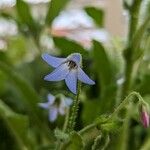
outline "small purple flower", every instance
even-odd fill
[[[148,112],[145,106],[142,105],[141,108],[140,112],[140,116],[141,122],[145,128],[148,128],[150,123],[149,121],[150,119]]]
[[[58,114],[63,115],[65,115],[66,111],[72,103],[72,99],[70,98],[69,98],[62,96],[58,97],[58,98],[50,94],[48,94],[47,99],[48,97],[48,102],[42,103],[38,103],[39,106],[43,108],[48,110],[49,112],[49,121],[52,122],[53,122],[57,119],[58,115]]]
[[[43,54],[42,56],[43,60],[47,62],[50,65],[55,68],[55,70],[46,76],[45,76],[44,80],[51,81],[58,81],[65,80],[65,82],[70,91],[74,93],[75,95],[77,92],[77,80],[79,80],[84,83],[91,85],[95,84],[95,82],[89,78],[81,68],[81,66],[82,56],[78,53],[74,53],[65,58],[59,58],[52,56],[48,54]]]

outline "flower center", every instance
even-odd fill
[[[68,64],[69,70],[73,69],[77,69],[77,64],[73,61],[69,61]]]

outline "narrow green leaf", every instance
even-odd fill
[[[99,110],[101,111],[100,113],[106,112],[106,110],[111,111],[112,111],[113,107],[115,103],[114,103],[116,96],[117,87],[114,74],[113,74],[111,62],[105,49],[101,43],[97,41],[94,40],[93,43],[94,46],[93,47],[94,66],[96,71],[99,83],[98,82],[100,89],[100,96],[101,100],[98,102],[100,102],[99,106],[100,106]],[[107,104],[106,102],[107,100]]]
[[[103,10],[99,9],[100,8],[90,7],[86,7],[85,10],[87,14],[91,17],[97,26],[102,27],[103,27],[104,21],[104,14]]]
[[[46,18],[45,22],[47,23],[45,24],[51,25],[53,20],[56,18],[66,5],[68,1],[69,3],[69,0],[62,0],[64,1],[60,0],[52,0],[49,2],[49,6]]]
[[[70,55],[68,54],[73,53],[77,52],[83,55],[86,55],[88,52],[79,44],[73,41],[63,37],[53,37],[54,42],[56,46],[57,47],[61,50],[61,54],[66,55]]]
[[[10,76],[10,80],[14,82],[17,86],[18,88],[26,99],[29,106],[30,104],[30,107],[35,108],[36,112],[37,112],[37,103],[41,101],[40,100],[36,92],[35,91],[27,81],[22,77],[18,74],[11,68],[7,65],[2,62],[0,62],[0,70],[4,72],[9,78]]]
[[[113,79],[113,75],[112,73],[110,61],[108,57],[107,53],[105,49],[101,43],[95,40],[94,39],[93,44],[94,45],[93,50],[94,62],[95,68],[98,74],[99,74],[101,85],[101,87],[106,89],[110,84],[110,82],[111,84]]]
[[[40,98],[38,96],[36,92],[28,82],[21,76],[17,73],[11,68],[7,65],[0,61],[0,70],[6,74],[14,84],[17,88],[18,91],[22,94],[23,98],[21,99],[23,103],[24,104],[25,104],[28,109],[28,112],[30,117],[32,121],[36,126],[39,129],[43,128],[41,129],[43,130],[42,134],[44,133],[47,137],[48,138],[52,138],[51,133],[47,126],[43,123],[40,120],[41,116],[40,109],[38,107],[38,102],[40,102]]]
[[[16,9],[18,16],[19,20],[18,22],[20,23],[19,26],[24,26],[26,25],[30,31],[30,33],[35,37],[33,38],[37,38],[37,34],[38,35],[40,31],[40,27],[38,23],[36,22],[35,21],[32,16],[31,13],[30,9],[27,3],[22,0],[17,0],[16,3]]]
[[[22,149],[23,150],[25,150],[27,147],[27,143],[28,139],[27,138],[27,131],[29,124],[28,118],[26,116],[17,114],[10,109],[1,99],[0,101],[0,116],[3,120],[11,134],[13,135],[15,140],[18,145],[18,147]]]

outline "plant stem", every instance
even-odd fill
[[[91,129],[97,126],[96,125],[94,122],[93,124],[91,124],[87,126],[86,127],[79,131],[80,136],[81,135],[85,133]]]
[[[139,12],[142,0],[133,0],[133,2],[131,6],[130,7],[129,12],[130,14],[129,27],[128,42],[129,43],[130,43],[136,31],[138,24]]]
[[[73,103],[71,114],[71,115],[68,122],[67,129],[69,133],[74,130],[75,125],[76,123],[76,119],[78,114],[79,102],[80,102],[79,98],[81,87],[81,83],[80,82],[76,83],[78,84],[77,93],[76,97]]]
[[[109,120],[115,117],[120,110],[124,107],[125,107],[126,104],[130,102],[130,98],[134,96],[137,97],[139,102],[145,103],[143,99],[140,94],[136,92],[133,92],[129,94],[121,103],[109,117],[108,120]],[[97,123],[93,123],[87,126],[81,130],[79,132],[80,135],[82,135],[87,132],[93,128],[95,128],[97,126],[98,122]]]
[[[63,127],[63,131],[66,132],[68,122],[69,118],[69,111],[71,110],[67,109],[67,112],[65,117],[65,121]]]
[[[126,63],[125,68],[125,82],[124,82],[121,94],[121,99],[125,99],[124,98],[129,91],[131,86],[132,76],[133,69],[134,63],[132,58],[133,56],[133,46],[130,45],[132,41],[134,35],[137,29],[138,23],[139,13],[141,2],[141,0],[134,0],[132,4],[132,6],[130,6],[129,13],[130,13],[129,28],[128,41],[128,45],[126,49],[125,50],[125,65]]]

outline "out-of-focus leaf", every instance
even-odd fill
[[[40,119],[41,115],[40,110],[37,105],[40,100],[40,99],[35,91],[29,83],[17,73],[7,65],[0,61],[0,70],[6,74],[10,79],[10,81],[13,81],[14,85],[16,85],[17,88],[20,93],[22,94],[23,98],[21,99],[24,104],[25,104],[28,109],[28,112],[30,116],[31,117],[33,122],[35,123],[38,128],[42,128],[43,129],[43,133],[49,138],[52,138],[52,136],[50,136],[51,133],[47,126],[45,126],[45,124],[40,121]]]
[[[103,27],[104,21],[104,14],[103,10],[99,9],[100,8],[90,7],[86,7],[85,10],[88,15],[93,19],[97,26],[98,24],[99,27]]]
[[[109,111],[111,111],[112,107],[113,104],[114,106],[114,101],[116,96],[116,92],[117,88],[114,75],[112,69],[110,58],[109,58],[105,49],[100,42],[94,40],[93,43],[93,50],[94,64],[95,70],[98,76],[100,87],[100,98],[101,96],[100,103],[100,108],[101,112],[105,111],[106,113],[106,110]],[[103,110],[104,108],[105,110]]]
[[[2,118],[8,129],[14,137],[16,141],[16,142],[21,149],[25,150],[27,147],[27,141],[28,143],[27,136],[27,130],[29,123],[28,118],[26,116],[17,114],[10,109],[4,102],[0,100],[0,117]]]
[[[111,68],[111,65],[107,54],[105,49],[101,43],[97,41],[94,40],[93,43],[94,47],[93,48],[93,52],[95,67],[95,69],[99,75],[101,84],[101,87],[106,89],[111,82],[112,84],[113,76]]]
[[[81,136],[76,132],[72,132],[74,133],[71,133],[70,137],[70,141],[65,145],[63,146],[62,150],[79,150],[83,149],[83,142]]]
[[[140,86],[139,84],[138,87],[136,86],[138,92],[142,94],[142,95],[146,95],[150,94],[150,86],[149,88],[150,80],[150,74],[146,73],[147,74],[144,74],[142,78]]]
[[[85,55],[87,54],[87,51],[80,45],[73,41],[63,37],[53,37],[54,42],[56,46],[57,47],[61,50],[61,54],[64,55],[69,55],[69,54],[77,52],[78,53]]]
[[[6,84],[7,78],[4,73],[0,71],[0,96],[6,89]]]
[[[115,120],[113,119],[109,119],[109,117],[105,115],[102,115],[96,119],[95,123],[97,124],[97,128],[101,130],[99,131],[113,132],[117,131],[119,128],[119,126],[120,128],[122,124],[123,123],[116,119]]]
[[[9,60],[13,65],[14,62],[14,64],[19,62],[22,61],[22,60],[24,57],[26,53],[26,49],[27,50],[25,38],[23,36],[19,35],[20,36],[16,36],[11,38],[10,39],[8,43],[8,50],[6,52],[7,56]]]
[[[46,18],[45,22],[47,23],[45,24],[51,25],[53,20],[57,17],[64,7],[66,6],[67,2],[69,2],[69,0],[62,0],[64,1],[60,0],[52,0],[49,2],[49,6]]]
[[[136,61],[141,55],[142,57],[143,52],[140,50],[142,50],[141,47],[142,39],[144,36],[145,31],[146,33],[148,26],[149,28],[150,22],[150,16],[148,16],[137,30],[133,38],[133,39],[130,44],[131,49],[133,49],[132,52],[133,50],[133,54],[134,54],[132,59],[134,60],[132,61]]]
[[[19,88],[19,89],[26,98],[28,105],[31,105],[29,106],[36,109],[34,110],[37,110],[37,106],[36,108],[38,102],[40,102],[40,100],[38,96],[34,90],[28,82],[26,81],[14,71],[8,66],[5,64],[1,62],[0,63],[0,70],[5,73],[9,78],[10,76],[10,80],[12,80]]]
[[[19,19],[20,25],[18,26],[24,26],[26,25],[29,29],[31,34],[36,38],[39,32],[40,28],[39,29],[39,24],[36,22],[35,21],[32,16],[30,10],[30,9],[27,3],[22,0],[17,0],[16,3],[16,9]]]
[[[11,19],[15,20],[15,18],[10,14],[5,12],[1,12],[0,15],[2,17],[6,19]]]
[[[118,121],[112,121],[114,122],[109,122],[101,125],[99,126],[101,130],[102,129],[103,131],[110,132],[117,132],[122,125],[122,123]]]
[[[100,106],[99,108],[100,103],[99,100],[92,100],[90,101],[86,101],[84,104],[83,102],[84,106],[83,104],[82,118],[84,125],[87,125],[91,123],[95,119],[99,116],[99,112]]]

